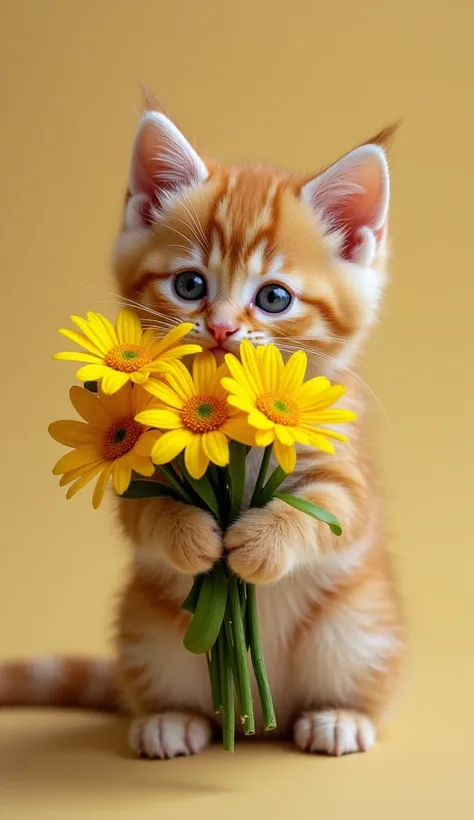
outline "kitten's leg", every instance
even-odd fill
[[[121,515],[126,531],[135,548],[135,558],[132,577],[123,595],[118,620],[117,637],[119,684],[122,700],[135,718],[131,725],[129,738],[132,751],[138,756],[161,759],[198,753],[208,746],[212,738],[212,704],[205,657],[187,652],[182,642],[190,617],[180,606],[190,589],[194,574],[208,570],[221,553],[221,535],[213,518],[202,510],[165,499],[146,500],[134,506],[122,501]]]
[[[309,597],[303,616],[296,631],[299,647],[295,660],[300,672],[299,681],[302,711],[294,726],[294,741],[302,751],[338,756],[370,749],[376,742],[376,721],[392,699],[399,680],[404,653],[404,646],[397,601],[391,580],[384,567],[382,545],[367,555],[358,573],[319,596],[317,604]]]

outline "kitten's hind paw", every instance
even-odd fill
[[[357,712],[340,709],[309,712],[304,713],[297,721],[294,728],[294,740],[297,746],[303,751],[311,753],[321,753],[336,756],[358,752],[365,752],[375,744],[376,736],[376,730],[371,720],[362,714]]]
[[[180,756],[187,756],[197,754],[204,750],[212,741],[212,730],[210,722],[205,718],[172,712],[137,718],[131,724],[129,735],[130,748],[137,757],[155,759],[168,759]]]

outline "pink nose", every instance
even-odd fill
[[[239,329],[238,326],[226,323],[216,323],[208,322],[208,328],[217,343],[220,344],[225,341],[234,333]]]

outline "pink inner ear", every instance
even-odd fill
[[[331,231],[340,230],[343,234],[343,240],[339,253],[344,259],[352,260],[356,257],[359,249],[371,233],[376,243],[382,235],[387,216],[389,193],[389,180],[388,169],[384,153],[378,146],[367,145],[355,150],[303,187],[302,198],[317,212],[321,213],[329,223]]]
[[[133,151],[130,175],[130,189],[132,194],[135,213],[144,225],[151,224],[153,210],[161,207],[166,194],[179,188],[196,185],[206,180],[208,172],[203,162],[181,133],[167,117],[156,111],[145,115],[138,131]]]

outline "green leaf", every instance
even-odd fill
[[[144,479],[137,480],[132,480],[127,490],[120,496],[127,499],[140,499],[165,496],[177,499],[179,497],[175,490],[167,485],[155,481]]]
[[[343,530],[336,516],[326,510],[311,502],[293,495],[285,493],[275,493],[274,497],[278,498],[293,507],[329,525],[330,529],[335,535],[340,536]]]
[[[181,605],[181,609],[190,613],[194,614],[197,604],[204,579],[204,575],[199,575],[195,577],[194,582],[186,598]]]
[[[213,513],[219,521],[220,519],[219,506],[213,488],[207,475],[205,475],[199,479],[192,478],[184,466],[183,469],[186,480],[201,499]]]
[[[223,564],[219,562],[214,567],[209,574],[204,576],[199,596],[191,623],[183,639],[183,644],[188,651],[197,654],[207,653],[215,643],[223,622],[228,596],[228,581]]]
[[[240,510],[244,493],[246,472],[246,456],[245,445],[239,443],[231,440],[230,445],[230,459],[228,468],[230,480],[230,496],[231,500],[230,521],[234,521]]]
[[[280,466],[277,466],[263,488],[255,499],[255,500],[252,506],[264,507],[274,496],[279,486],[284,482],[288,475]]]

